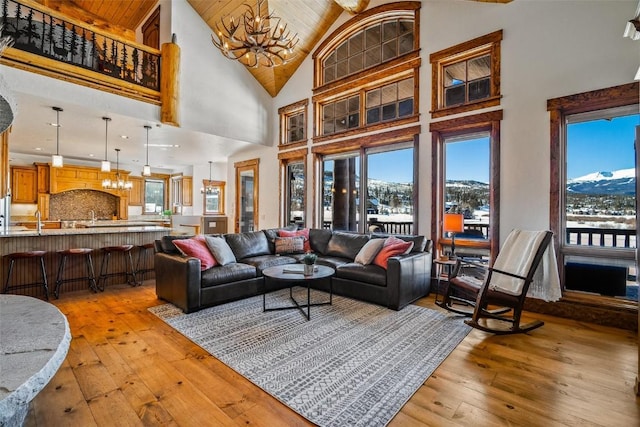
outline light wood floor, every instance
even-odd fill
[[[67,358],[57,374],[33,402],[26,422],[26,426],[90,426],[97,425],[194,426],[243,425],[266,426],[299,426],[311,425],[298,415],[221,363],[148,312],[146,308],[163,303],[155,298],[154,281],[147,281],[144,286],[136,288],[120,285],[108,287],[104,293],[93,294],[88,291],[61,294],[61,299],[53,301],[68,318],[73,338]],[[637,369],[637,336],[632,332],[539,315],[546,325],[526,335],[500,337],[473,330],[414,395],[393,420],[390,426],[505,425],[548,426],[640,426],[640,402],[633,390]],[[420,305],[435,308],[432,296],[419,301]]]

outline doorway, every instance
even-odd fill
[[[259,216],[258,205],[258,181],[259,159],[253,159],[233,164],[236,171],[236,198],[235,221],[235,233],[254,231],[258,229],[258,220]]]

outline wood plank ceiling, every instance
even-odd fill
[[[344,10],[351,13],[361,11],[367,7],[370,0],[263,0],[262,8],[270,13],[274,12],[299,38],[294,59],[284,65],[271,68],[263,67],[247,69],[265,89],[274,98]],[[116,1],[108,0],[36,0],[45,6],[86,22],[130,40],[135,40],[135,29],[142,25],[144,19],[156,6],[157,0]],[[257,0],[186,0],[213,31],[216,25],[223,17],[240,15],[244,10],[244,4],[257,5]],[[508,3],[513,0],[469,0],[483,2]]]

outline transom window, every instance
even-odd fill
[[[414,47],[414,25],[412,21],[404,19],[395,19],[390,21],[378,22],[354,34],[340,44],[331,52],[326,57],[323,63],[322,83],[329,83],[390,60],[412,51]]]
[[[468,111],[499,105],[500,101],[500,43],[502,39],[502,30],[495,32],[431,54],[430,59],[432,66],[433,80],[432,97],[432,117],[436,118],[451,114],[456,114]]]
[[[443,73],[444,99],[444,107],[450,107],[488,98],[490,95],[491,66],[490,55],[482,55],[482,56],[463,61],[444,67]]]
[[[341,132],[350,129],[356,128],[360,126],[360,102],[359,95],[350,97],[322,105],[322,134],[325,135]]]
[[[371,90],[366,93],[366,124],[371,124],[395,119],[412,115],[414,111],[414,79],[410,78],[404,80]]]
[[[293,104],[288,105],[279,109],[278,112],[280,116],[280,144],[283,145],[306,141],[306,122],[308,99],[304,99]]]

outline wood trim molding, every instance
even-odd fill
[[[372,132],[376,132],[393,127],[406,125],[419,122],[419,114],[391,121],[379,123],[355,129],[348,130],[343,132],[327,135],[317,136],[313,138],[313,144],[317,144],[338,139],[339,138],[347,138]]]
[[[573,114],[602,109],[612,108],[629,105],[638,104],[640,97],[640,82],[634,82],[626,84],[562,97],[547,100],[547,111],[557,110],[565,114]]]
[[[290,113],[294,111],[302,110],[303,108],[309,104],[309,100],[310,99],[306,98],[304,99],[296,102],[279,108],[278,110],[278,114],[285,114]]]
[[[429,131],[434,132],[446,132],[457,131],[455,132],[465,131],[466,129],[476,127],[480,124],[486,124],[495,121],[499,121],[503,119],[503,110],[496,110],[494,111],[466,116],[453,119],[431,122]]]
[[[403,141],[412,141],[415,136],[421,134],[421,125],[416,126],[412,126],[394,130],[356,137],[352,139],[339,141],[321,145],[313,146],[310,151],[314,154],[323,155],[327,155],[350,151],[358,150],[362,148],[368,148],[387,145]]]
[[[433,63],[453,56],[460,55],[470,50],[473,50],[483,46],[499,42],[503,39],[503,30],[499,30],[494,32],[475,38],[447,48],[433,53],[429,57],[431,63]]]

